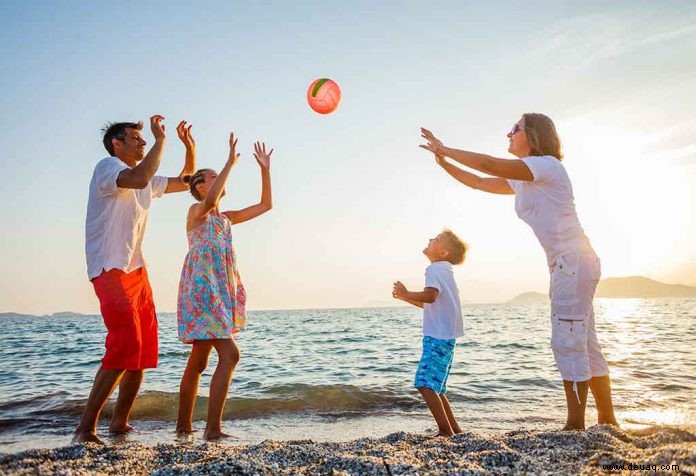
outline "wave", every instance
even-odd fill
[[[335,416],[363,415],[388,409],[411,410],[422,402],[414,395],[403,394],[386,388],[367,388],[350,385],[321,385],[289,384],[264,388],[255,396],[238,396],[231,392],[228,398],[224,414],[224,419],[242,419],[267,416],[274,414],[288,414],[311,413]],[[64,391],[23,400],[18,400],[0,405],[0,431],[51,424],[62,424],[69,420],[76,422],[84,407],[85,399],[70,399]],[[138,395],[130,418],[138,420],[176,421],[178,409],[178,392],[146,391]],[[194,411],[194,419],[205,419],[207,411],[208,396],[198,396]],[[102,418],[110,418],[113,412],[114,397],[102,412]]]

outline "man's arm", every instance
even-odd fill
[[[186,125],[186,121],[181,121],[177,127],[177,132],[178,136],[185,146],[186,150],[183,169],[179,175],[175,177],[168,177],[167,186],[164,193],[180,192],[189,190],[189,185],[183,181],[183,176],[192,175],[196,172],[196,145],[191,133],[192,125]]]
[[[160,115],[155,115],[150,118],[151,129],[155,138],[155,143],[145,157],[139,164],[132,168],[125,169],[119,173],[116,184],[119,188],[140,189],[145,188],[155,174],[159,166],[164,146],[166,142],[165,128],[162,122],[164,117]]]

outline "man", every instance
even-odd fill
[[[152,294],[141,250],[151,200],[167,193],[189,190],[182,177],[195,173],[195,143],[184,120],[178,125],[177,131],[186,148],[185,164],[180,175],[176,177],[156,176],[166,139],[164,117],[155,115],[150,118],[150,126],[156,142],[145,156],[146,142],[141,135],[142,123],[123,122],[107,124],[104,129],[103,143],[110,155],[96,165],[90,184],[86,221],[86,252],[88,275],[97,295],[107,332],[104,357],[95,378],[83,415],[72,442],[101,442],[96,433],[98,418],[107,400],[118,384],[120,389],[110,427],[111,432],[122,433],[132,429],[128,421],[131,409],[143,378],[144,369],[157,367],[158,351],[157,322]]]

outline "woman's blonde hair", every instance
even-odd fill
[[[530,149],[530,155],[535,156],[539,156],[546,155],[555,157],[559,160],[563,159],[560,140],[553,122],[548,116],[538,113],[523,113],[524,127]]]

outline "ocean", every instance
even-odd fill
[[[411,307],[382,308],[249,311],[248,328],[236,339],[243,355],[233,377],[222,427],[243,443],[267,440],[310,439],[317,441],[343,441],[365,436],[382,436],[396,431],[433,432],[437,429],[412,383],[420,352],[422,310]],[[549,304],[501,304],[464,304],[465,336],[458,340],[447,394],[463,429],[489,434],[521,429],[556,430],[564,425],[565,403],[561,382],[549,345]],[[101,316],[61,313],[50,316],[3,315],[0,319],[0,452],[9,453],[31,448],[54,447],[68,445],[102,357],[105,332]],[[597,332],[611,370],[615,405],[619,422],[628,429],[654,425],[696,425],[696,299],[595,299]],[[178,341],[174,313],[159,313],[160,367],[147,372],[131,417],[137,431],[127,436],[111,437],[106,430],[115,395],[101,416],[99,435],[108,441],[174,442],[179,380],[187,361],[189,346]],[[187,438],[201,439],[207,403],[208,385],[217,360],[214,351],[202,379],[194,419],[198,433]],[[597,423],[594,402],[588,397],[587,425]]]

